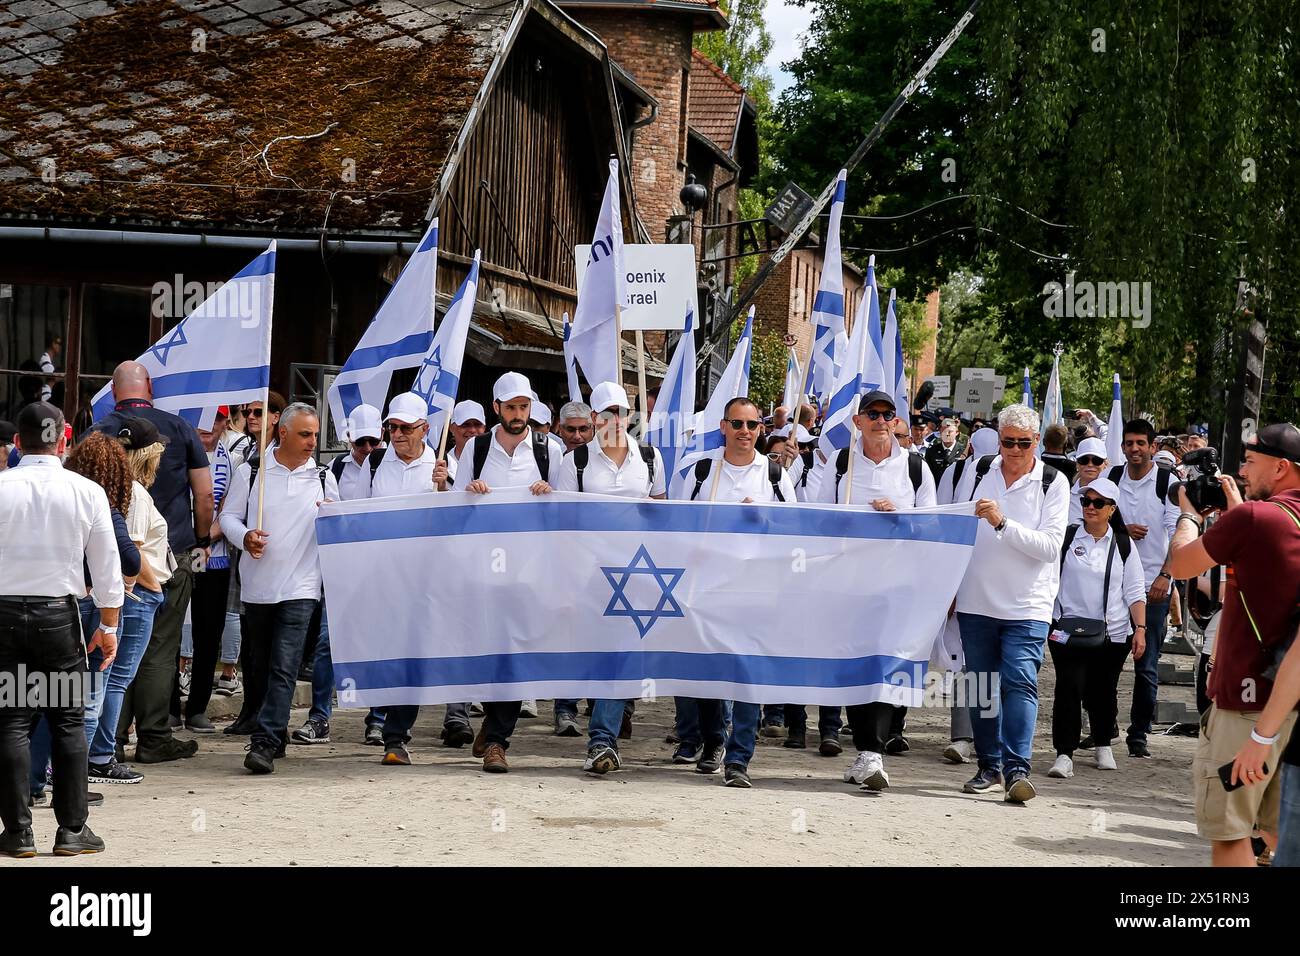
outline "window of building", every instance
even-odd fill
[[[50,401],[62,406],[64,402],[62,374],[64,367],[63,338],[65,334],[70,290],[66,287],[18,284],[0,284],[0,417],[12,422],[21,407],[41,398],[43,388],[50,388]],[[59,354],[50,356],[58,377],[52,382],[39,374],[41,358],[53,337],[59,338]]]

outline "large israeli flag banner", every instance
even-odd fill
[[[454,492],[324,504],[316,525],[336,680],[342,706],[561,698],[641,698],[676,695],[770,703],[852,704],[878,700],[920,706],[931,648],[970,559],[977,529],[972,503],[904,512],[872,512],[833,506],[652,501],[558,492],[534,497],[525,489],[499,489],[486,497]],[[557,567],[564,567],[565,587],[554,586]],[[384,607],[382,624],[375,623],[374,607]]]

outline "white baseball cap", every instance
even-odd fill
[[[476,421],[486,424],[486,414],[482,405],[476,401],[470,400],[458,402],[453,409],[451,423],[460,426],[470,421]]]
[[[1075,455],[1076,460],[1081,457],[1091,456],[1095,456],[1105,460],[1108,458],[1108,452],[1104,441],[1096,437],[1088,437],[1079,443]]]
[[[985,427],[976,430],[970,437],[969,443],[972,447],[974,456],[980,456],[996,454],[999,446],[999,434],[996,429]]]
[[[395,396],[390,403],[385,421],[396,421],[405,424],[414,424],[427,420],[428,414],[428,405],[424,398],[412,392],[406,392]]]
[[[534,396],[532,405],[530,411],[530,420],[537,422],[540,425],[550,425],[552,418],[549,407]]]
[[[619,384],[612,382],[601,382],[592,389],[590,400],[590,407],[598,414],[614,406],[630,411],[631,405],[625,389]]]
[[[1166,464],[1170,468],[1176,467],[1178,463],[1174,454],[1167,450],[1162,450],[1153,455],[1153,461]]]
[[[796,435],[796,441],[800,444],[805,444],[813,442],[816,438],[802,425],[798,425]]]
[[[507,372],[497,379],[493,388],[493,401],[503,402],[522,397],[535,398],[528,378],[519,372]]]
[[[347,421],[345,436],[348,441],[353,442],[363,437],[368,437],[378,439],[382,437],[382,421],[379,409],[369,404],[361,404],[356,407]]]
[[[1104,476],[1099,476],[1086,486],[1086,490],[1090,490],[1103,497],[1117,503],[1119,499],[1119,490],[1115,483]]]

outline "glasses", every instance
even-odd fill
[[[362,437],[357,439],[353,443],[354,445],[360,447],[377,447],[381,444],[381,440],[377,438],[367,437]]]
[[[254,408],[252,409],[248,409],[246,413],[247,417],[258,418],[262,418],[263,416],[264,409],[260,408]]]
[[[896,417],[896,412],[892,410],[880,410],[869,409],[865,413],[871,421],[876,421],[883,418],[886,421],[893,421]]]
[[[781,462],[784,457],[784,452],[770,452],[766,455],[768,459],[774,462]]]
[[[396,422],[390,422],[388,425],[390,432],[397,433],[405,436],[409,436],[417,433],[422,429],[427,427],[427,422],[419,422],[411,424]]]
[[[1033,447],[1035,443],[1034,439],[1023,438],[1019,439],[1005,438],[1001,438],[1000,443],[1002,447],[1007,449],[1016,448],[1027,450]]]
[[[761,421],[753,420],[729,419],[728,423],[733,430],[742,430],[757,431],[761,425]]]
[[[1104,462],[1103,458],[1089,455],[1077,458],[1077,464],[1089,466],[1101,466]]]
[[[604,421],[610,421],[618,419],[625,414],[623,410],[618,408],[610,408],[598,413],[597,418]]]
[[[1083,508],[1087,508],[1100,509],[1108,506],[1112,503],[1108,500],[1088,495],[1083,495],[1080,499]]]

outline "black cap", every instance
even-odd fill
[[[877,389],[864,394],[859,401],[858,410],[860,412],[864,411],[873,403],[880,402],[888,404],[891,408],[896,410],[896,404],[894,398],[888,393],[882,390]]]
[[[1279,423],[1264,427],[1258,431],[1254,440],[1245,446],[1246,451],[1287,460],[1300,466],[1300,429],[1290,423]]]
[[[65,429],[65,419],[62,412],[58,407],[46,402],[38,401],[25,406],[18,412],[16,432],[26,452],[55,447],[59,438],[63,437]]]
[[[0,444],[12,444],[14,437],[17,432],[17,426],[11,422],[4,420],[0,420]]]
[[[157,427],[147,419],[140,417],[125,418],[115,435],[128,451],[144,449],[156,443],[168,444],[168,439],[160,433]]]

